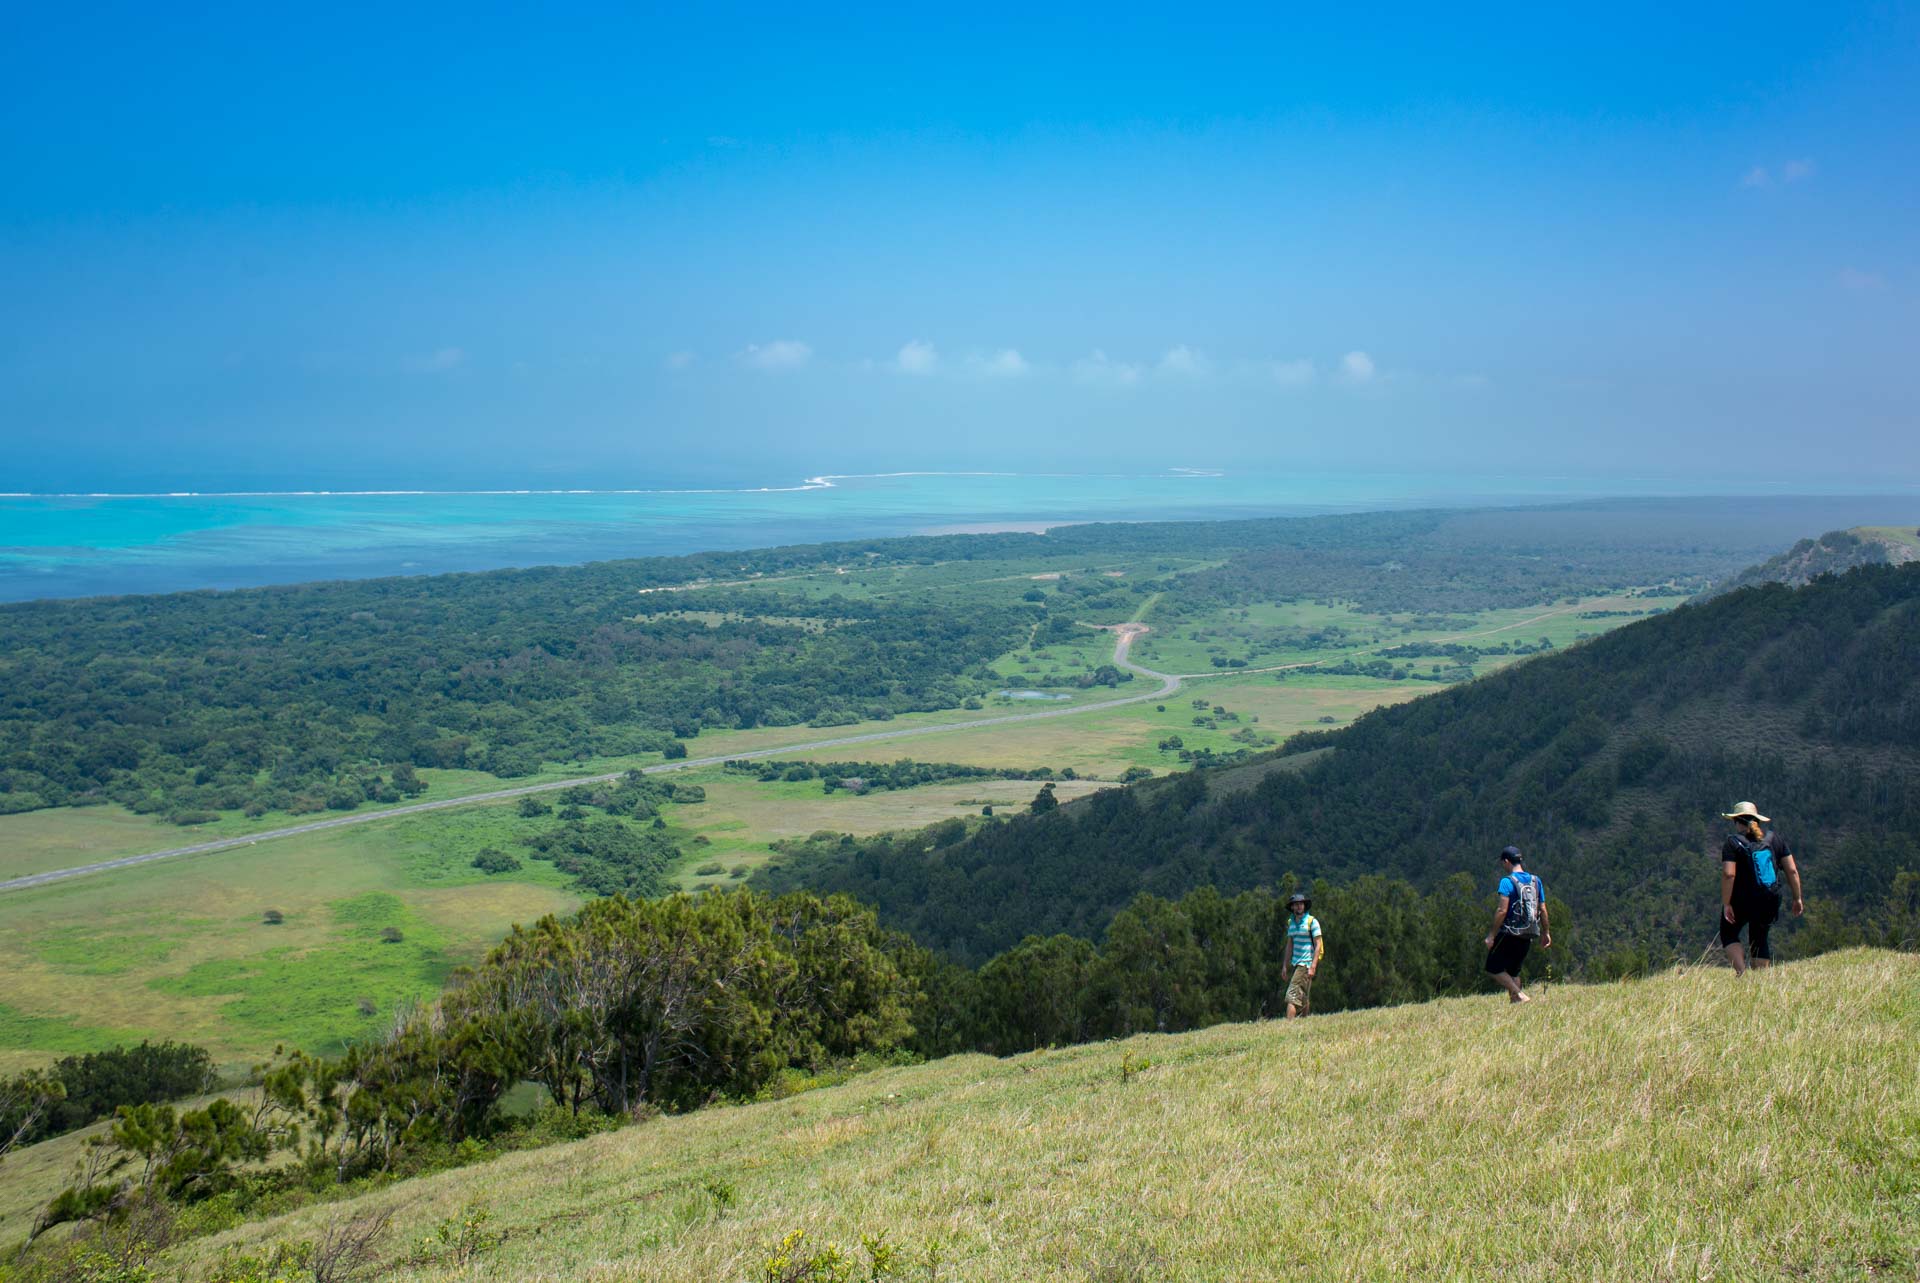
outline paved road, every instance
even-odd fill
[[[229,850],[272,840],[455,807],[497,802],[581,785],[614,781],[626,773],[621,771],[515,787],[448,799],[416,803],[376,812],[345,815],[298,825],[18,877],[0,882],[0,892],[19,890],[91,874],[185,856]],[[1127,656],[1134,637],[1148,630],[1144,625],[1120,625],[1113,658],[1117,665],[1162,683],[1155,691],[1069,707],[1003,715],[957,722],[846,735],[763,749],[670,761],[641,768],[643,774],[660,774],[719,764],[726,761],[750,759],[1062,717],[1164,698],[1179,690],[1183,676],[1158,672],[1131,662]]]

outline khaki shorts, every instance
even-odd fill
[[[1297,1009],[1300,1015],[1307,1015],[1309,1008],[1310,990],[1313,978],[1307,965],[1296,965],[1291,971],[1286,993],[1286,1005]]]

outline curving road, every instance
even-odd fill
[[[1115,625],[1117,637],[1112,661],[1118,666],[1161,683],[1157,690],[1070,707],[1000,715],[957,722],[839,736],[763,749],[669,761],[641,768],[642,774],[660,774],[719,764],[731,760],[744,760],[1076,715],[1168,697],[1179,689],[1184,679],[1228,675],[1224,673],[1179,675],[1162,673],[1131,662],[1127,655],[1134,639],[1148,630],[1144,624]],[[352,814],[254,833],[22,876],[0,882],[1,893],[173,858],[229,850],[272,840],[456,807],[497,802],[581,785],[615,781],[627,772],[618,771],[503,789],[448,799],[409,804],[377,812]]]

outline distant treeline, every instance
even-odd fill
[[[1812,906],[1804,946],[1858,935],[1898,909],[1891,899],[1900,873],[1920,868],[1920,572],[1919,566],[1865,569],[1801,589],[1754,588],[1626,626],[1585,644],[1361,719],[1350,728],[1295,736],[1281,753],[1328,749],[1300,770],[1249,763],[1219,776],[1209,770],[1099,793],[1048,814],[975,827],[800,844],[754,885],[847,893],[878,907],[882,920],[959,959],[979,962],[1035,933],[1097,937],[1116,913],[1142,892],[1174,897],[1207,885],[1230,891],[1277,886],[1288,872],[1341,883],[1378,872],[1429,890],[1457,871],[1488,880],[1494,851],[1517,842],[1582,924],[1574,962],[1608,968],[1696,953],[1711,929],[1718,891],[1719,812],[1739,798],[1756,798],[1800,853]]]
[[[822,780],[824,792],[831,793],[847,788],[859,791],[907,789],[954,779],[1054,779],[1053,768],[992,768],[954,763],[935,763],[901,759],[890,763],[870,762],[823,762],[738,759],[724,763],[726,771],[752,776],[761,782]],[[1075,779],[1077,774],[1069,767],[1060,772],[1061,779]]]

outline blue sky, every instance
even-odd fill
[[[237,6],[180,18],[153,6],[16,14],[0,50],[0,421],[8,490],[140,486],[613,484],[905,467],[1135,466],[1486,471],[1671,477],[1732,468],[1830,483],[1920,484],[1920,12],[1911,6],[1498,8],[1372,7],[907,11],[899,8],[346,9],[287,15]]]

